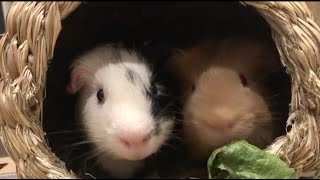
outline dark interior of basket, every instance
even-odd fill
[[[44,129],[47,134],[46,137],[49,141],[49,145],[56,154],[65,162],[67,166],[79,175],[85,177],[84,172],[90,173],[93,177],[103,177],[105,173],[99,173],[99,168],[95,166],[89,144],[72,145],[83,140],[84,134],[79,128],[74,118],[75,98],[64,93],[69,79],[69,66],[72,59],[97,44],[109,42],[122,42],[142,44],[146,42],[151,42],[150,50],[147,54],[154,57],[163,58],[170,56],[169,49],[176,48],[186,48],[191,46],[196,42],[211,36],[220,37],[235,35],[249,34],[268,39],[272,42],[270,28],[263,18],[253,9],[243,6],[237,2],[145,2],[123,2],[88,2],[81,5],[62,22],[62,29],[56,45],[54,57],[49,66],[47,74],[46,97],[44,104]],[[285,132],[285,122],[288,113],[290,96],[290,85],[287,74],[283,71],[272,75],[273,79],[269,85],[278,96],[272,107],[283,112],[283,121],[279,121],[279,128]],[[184,177],[175,173],[189,165],[180,159],[184,159],[182,151],[178,153],[166,156],[158,162],[159,167],[163,167],[164,177]]]

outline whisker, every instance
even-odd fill
[[[71,161],[73,161],[82,157],[84,157],[93,153],[96,153],[100,151],[101,150],[97,148],[93,148],[95,149],[92,149],[89,151],[80,155],[75,157],[76,158],[71,159]],[[88,159],[87,157],[85,161],[89,160]]]
[[[95,149],[95,150],[92,154],[92,155],[88,157],[85,161],[87,161],[93,158],[98,156],[104,152],[102,148],[98,148],[100,149]]]
[[[164,143],[163,146],[166,146],[171,148],[175,150],[181,150],[181,149],[175,146],[168,143]]]
[[[265,101],[266,101],[270,100],[276,97],[278,97],[282,94],[278,93],[273,95],[272,95],[265,98],[264,97]]]
[[[72,146],[72,147],[86,144],[95,143],[100,142],[102,141],[94,140],[92,141],[83,141],[71,144],[70,146]]]
[[[91,153],[93,152],[90,151],[88,152],[87,152],[75,157],[76,158],[73,158],[70,160],[71,162],[75,160],[90,154]]]
[[[172,117],[168,117],[174,120],[175,121],[180,122],[184,122],[184,118],[179,119],[181,118]]]
[[[45,135],[49,135],[62,134],[66,134],[71,133],[69,134],[74,133],[89,132],[93,132],[95,131],[84,129],[78,129],[74,130],[67,130],[57,131],[46,133],[45,134]]]
[[[94,179],[96,179],[94,176],[89,173],[83,173],[88,176],[89,176]]]

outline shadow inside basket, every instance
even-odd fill
[[[44,130],[50,146],[55,154],[65,162],[67,167],[82,177],[105,177],[106,173],[101,173],[96,164],[89,144],[73,145],[79,142],[83,142],[85,134],[80,130],[74,117],[75,98],[65,93],[65,88],[69,80],[69,67],[72,59],[98,44],[109,42],[116,42],[139,43],[150,42],[157,45],[147,53],[151,56],[166,57],[170,55],[168,49],[177,48],[186,48],[191,46],[196,42],[211,36],[222,37],[233,35],[253,35],[267,39],[272,43],[270,29],[264,19],[252,9],[235,2],[169,2],[123,2],[87,2],[82,4],[62,22],[62,29],[56,44],[54,56],[50,62],[47,74],[46,97],[44,104]],[[155,167],[149,165],[148,173],[142,172],[143,176],[150,175],[153,168],[159,168],[161,178],[176,177],[180,178],[197,177],[197,168],[207,169],[204,164],[197,165],[189,162],[183,149],[176,148],[170,150],[158,159]],[[270,75],[269,88],[277,95],[273,104],[272,108],[282,112],[281,120],[277,121],[279,129],[279,136],[284,134],[290,99],[290,84],[288,76],[284,71]],[[180,142],[175,142],[179,148]]]

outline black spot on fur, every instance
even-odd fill
[[[161,130],[160,126],[160,122],[158,121],[156,121],[155,124],[154,134],[156,135],[160,135],[159,134]]]
[[[126,72],[126,76],[128,80],[134,84],[135,84],[136,75],[131,69],[127,68]]]
[[[155,126],[154,133],[155,135],[159,135],[161,131],[160,124],[167,119],[166,118],[166,117],[171,118],[176,118],[176,112],[179,111],[177,107],[178,106],[177,99],[177,95],[169,83],[169,78],[161,72],[160,73],[158,68],[158,73],[154,73],[158,75],[151,78],[153,80],[149,88],[145,88],[146,97],[150,98],[152,103],[152,106],[151,113],[155,120]]]

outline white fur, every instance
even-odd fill
[[[84,55],[75,62],[74,67],[80,66],[92,74],[86,75],[87,84],[80,94],[79,109],[81,113],[80,117],[87,131],[89,141],[93,141],[98,151],[102,153],[101,158],[99,161],[105,169],[109,170],[115,177],[127,178],[133,175],[136,169],[141,166],[142,160],[154,153],[160,148],[170,135],[173,124],[172,120],[166,121],[160,124],[161,130],[160,134],[156,135],[152,135],[150,140],[147,145],[137,149],[129,149],[124,146],[119,139],[119,135],[132,132],[141,132],[148,133],[154,131],[156,121],[152,116],[151,112],[152,108],[151,99],[147,98],[144,91],[150,86],[151,70],[135,53],[130,53],[123,49],[117,50],[120,55],[121,63],[117,63],[114,56],[115,50],[109,46],[104,46],[95,49],[87,54]],[[131,69],[134,72],[138,74],[140,78],[134,83],[130,82],[126,76],[127,68]],[[102,104],[98,104],[96,95],[100,87],[103,89],[105,96],[105,102]]]

